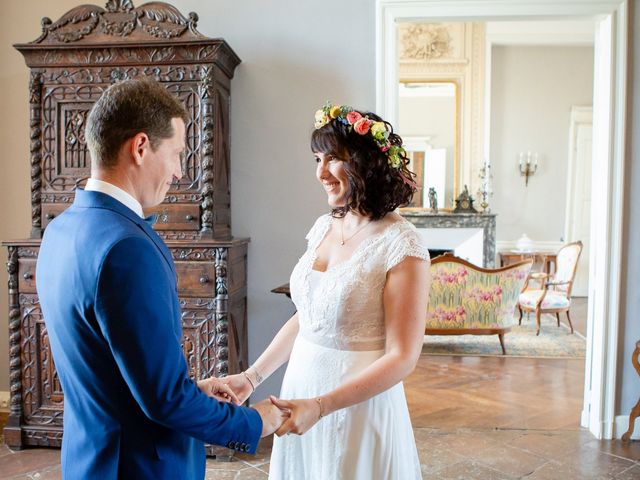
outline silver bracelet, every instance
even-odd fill
[[[255,387],[249,376],[246,371],[243,371],[242,373],[250,384],[252,388],[252,392],[256,391],[255,390]]]

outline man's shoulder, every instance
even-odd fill
[[[72,246],[86,252],[97,252],[101,251],[106,254],[113,246],[127,239],[137,238],[143,243],[153,247],[153,242],[139,225],[130,218],[116,211],[105,208],[80,208],[72,206],[47,226],[43,240],[43,244],[50,243]]]

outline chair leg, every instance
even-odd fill
[[[523,311],[519,304],[518,306],[519,314],[519,325],[523,324],[522,323],[523,313]]]
[[[571,321],[570,317],[569,310],[567,310],[566,313],[568,321],[570,328],[571,334],[575,333],[574,332],[574,331]]]
[[[502,333],[498,334],[500,343],[501,345],[503,355],[506,355],[506,351],[504,343],[504,335],[505,334]]]
[[[621,440],[625,443],[629,442],[633,433],[634,428],[635,420],[640,414],[640,399],[632,409],[629,418],[629,426],[627,431],[622,436]]]
[[[559,312],[556,312],[557,322],[557,326],[560,327],[560,317]]]
[[[538,336],[540,332],[541,324],[541,313],[540,309],[537,309],[536,312],[536,318],[537,328],[536,335]]]

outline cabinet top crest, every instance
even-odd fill
[[[67,63],[64,51],[93,49],[95,53],[80,64],[99,64],[108,63],[109,49],[127,48],[130,52],[140,48],[154,47],[154,53],[147,63],[181,63],[185,61],[206,62],[215,58],[216,63],[223,63],[227,73],[231,73],[240,61],[238,57],[224,40],[206,37],[197,30],[198,15],[192,11],[185,17],[176,7],[164,2],[149,2],[136,7],[131,0],[109,0],[104,7],[86,4],[71,9],[54,22],[48,16],[41,19],[42,34],[32,42],[13,45],[24,55],[28,67],[61,65]],[[132,63],[146,63],[144,54],[137,56],[133,54]],[[170,50],[177,50],[178,56],[172,56]],[[170,47],[167,51],[158,50],[163,46]],[[73,63],[79,59],[74,55]]]

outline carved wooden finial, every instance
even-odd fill
[[[108,1],[105,7],[107,11],[112,13],[121,12],[128,12],[134,9],[133,1],[129,0],[108,0]]]

